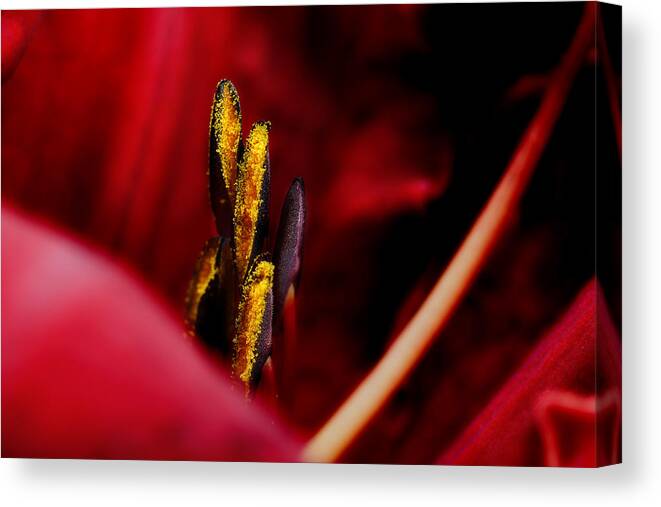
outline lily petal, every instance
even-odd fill
[[[2,245],[2,448],[4,457],[197,460],[286,461],[295,459],[297,446],[289,432],[255,403],[248,405],[230,386],[223,371],[188,340],[184,329],[134,276],[72,241],[6,208],[3,212]]]
[[[599,356],[599,364],[609,364],[611,360],[607,355],[618,352],[618,337],[611,333],[598,334],[597,329],[615,329],[610,326],[598,326],[597,320],[609,319],[603,311],[597,312],[600,291],[594,278],[582,290],[560,321],[549,331],[519,368],[463,433],[436,462],[440,464],[467,465],[506,465],[521,466],[540,463],[534,451],[540,446],[530,445],[537,438],[536,411],[539,403],[547,392],[560,389],[594,394],[596,390],[594,364]],[[584,433],[585,438],[594,440],[600,427],[594,423],[589,434]],[[590,461],[592,467],[597,465],[596,453]],[[611,381],[611,387],[620,388]],[[606,379],[611,373],[606,371]]]

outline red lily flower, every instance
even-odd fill
[[[538,105],[581,20],[581,5],[493,5],[46,11],[33,29],[22,22],[23,13],[3,12],[2,164],[3,202],[3,455],[11,456],[280,460],[300,459],[298,441],[314,434],[351,393],[405,328],[479,215]],[[508,220],[470,288],[420,362],[337,459],[364,462],[595,465],[619,459],[617,418],[604,415],[619,392],[619,221],[600,201],[594,216],[594,63],[580,53],[574,79],[567,83],[567,100],[553,111],[560,116],[519,205],[507,209]],[[228,76],[240,92],[245,126],[261,118],[271,120],[272,217],[277,217],[292,178],[302,175],[308,204],[303,269],[295,305],[296,344],[287,354],[286,391],[277,402],[265,398],[248,405],[230,388],[225,363],[184,336],[183,313],[185,290],[201,246],[214,234],[207,189],[209,105],[217,80]],[[616,203],[620,164],[611,116],[619,56],[612,50],[605,81],[598,81],[599,191]],[[596,57],[616,46],[618,14],[601,11],[604,38]],[[601,337],[589,331],[604,324],[608,354],[586,353]],[[601,371],[597,385],[584,383],[597,362]],[[611,438],[595,441],[596,427]],[[557,424],[558,413],[576,424]],[[50,225],[34,225],[45,216]]]

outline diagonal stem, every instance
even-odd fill
[[[536,114],[523,135],[505,172],[493,193],[450,263],[418,311],[370,373],[303,449],[302,460],[312,462],[332,462],[337,460],[384,405],[422,357],[447,322],[467,291],[498,240],[510,216],[512,209],[517,205],[547,142],[553,127],[563,107],[570,87],[581,65],[587,50],[594,43],[596,10],[596,3],[588,3],[574,39],[554,73]]]

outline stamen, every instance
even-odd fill
[[[212,209],[220,237],[209,241],[198,261],[186,298],[186,318],[190,334],[196,336],[222,356],[232,355],[232,375],[244,384],[247,398],[254,394],[265,363],[271,354],[272,342],[274,265],[266,253],[262,253],[262,245],[268,231],[268,212],[270,195],[269,122],[258,122],[253,125],[244,145],[241,132],[241,114],[238,93],[230,81],[224,79],[217,85],[211,112],[209,139],[209,186]],[[298,226],[289,218],[281,228],[294,231],[293,236],[286,233],[278,251],[284,263],[280,278],[285,284],[283,291],[292,283],[297,284],[300,267],[302,223],[304,215],[302,196],[303,181],[297,178],[292,185],[287,201],[298,216]]]
[[[193,276],[189,284],[186,299],[186,320],[189,334],[195,335],[197,323],[199,306],[202,298],[209,288],[214,278],[218,272],[216,261],[220,245],[220,238],[215,237],[208,240],[205,244],[201,253],[197,260]]]
[[[233,375],[245,385],[246,394],[250,393],[252,387],[259,378],[262,366],[270,353],[271,345],[272,292],[274,266],[270,261],[257,259],[245,280],[239,306],[234,343],[234,354],[232,367]]]
[[[299,280],[303,259],[303,239],[305,224],[305,194],[303,180],[296,177],[291,184],[283,204],[274,249],[274,263],[276,267],[274,286],[274,298],[275,312],[274,324],[279,327],[282,316],[283,307],[288,291],[298,287]]]
[[[275,313],[274,314],[273,348],[272,355],[275,373],[275,380],[278,396],[284,406],[290,401],[290,391],[289,387],[292,379],[292,370],[294,367],[297,348],[298,331],[297,326],[296,291],[294,285],[290,285],[285,297],[281,310],[278,329],[275,327],[278,320]],[[274,300],[275,298],[275,285],[274,287]]]
[[[214,98],[210,121],[210,196],[219,234],[228,235],[232,216],[231,211],[235,201],[238,154],[241,140],[241,115],[239,98],[236,89],[230,81],[224,80],[218,84]]]
[[[234,214],[234,250],[238,279],[242,280],[252,259],[259,249],[267,228],[269,190],[270,182],[268,148],[270,126],[270,122],[259,122],[253,125],[247,140],[246,150],[238,169],[237,193]]]

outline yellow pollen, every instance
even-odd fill
[[[200,302],[209,285],[216,275],[218,271],[216,260],[220,242],[217,238],[208,241],[200,255],[196,264],[194,275],[189,286],[186,301],[186,310],[188,327],[190,332],[194,333],[197,319]]]
[[[270,261],[260,261],[255,268],[249,275],[244,285],[241,301],[238,311],[237,328],[235,339],[235,352],[233,364],[233,374],[246,385],[246,389],[249,389],[249,384],[259,352],[259,340],[262,330],[262,326],[268,297],[272,289],[274,266]]]
[[[259,212],[262,202],[262,185],[266,169],[265,164],[267,154],[270,123],[259,122],[253,126],[248,137],[244,158],[238,169],[237,195],[234,214],[235,254],[236,263],[239,279],[245,275],[253,248]]]
[[[224,182],[231,202],[234,198],[237,167],[237,155],[241,132],[241,119],[239,111],[239,102],[238,95],[231,83],[227,82],[223,88],[219,99],[214,102],[213,109],[213,129],[216,141],[216,149],[221,162],[221,169]]]

